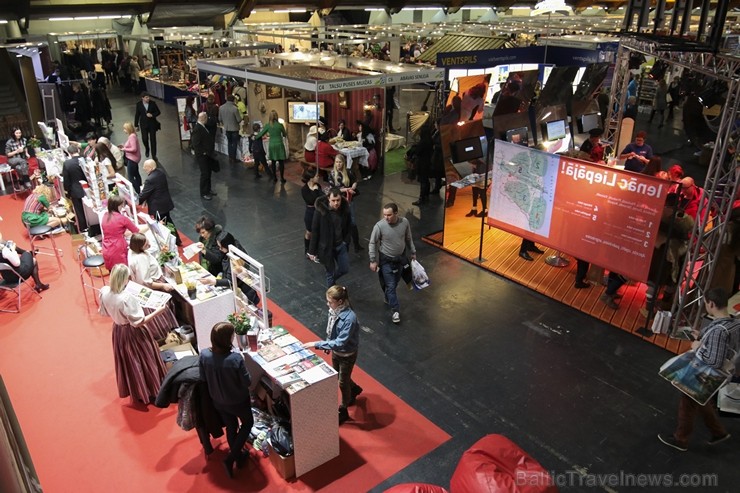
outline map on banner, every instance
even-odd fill
[[[550,237],[550,231],[560,157],[542,152],[534,152],[530,149],[518,145],[500,141],[496,141],[493,160],[490,199],[489,217],[501,222],[536,234],[545,238]]]

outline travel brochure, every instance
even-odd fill
[[[335,370],[311,350],[303,348],[302,343],[281,326],[277,326],[262,332],[267,334],[267,338],[257,353],[250,353],[251,357],[290,394],[294,393],[314,383],[336,374]]]

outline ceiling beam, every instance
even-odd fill
[[[242,0],[240,5],[236,9],[234,18],[232,22],[232,26],[238,19],[245,18],[249,17],[256,6],[257,0]]]
[[[120,3],[76,4],[58,5],[60,4],[48,5],[34,5],[30,10],[29,16],[36,19],[52,16],[58,16],[58,17],[77,14],[82,15],[91,15],[91,11],[98,15],[118,14],[125,15],[135,15],[148,12],[151,8],[152,2],[140,3]]]

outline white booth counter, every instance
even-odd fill
[[[226,321],[229,314],[234,311],[234,294],[231,289],[202,283],[201,279],[213,276],[196,261],[179,265],[176,272],[169,268],[165,269],[165,277],[168,283],[174,287],[176,294],[172,296],[177,308],[177,314],[183,323],[191,325],[196,333],[198,351],[211,346],[210,341],[210,333],[215,324]],[[194,292],[189,292],[185,283],[192,283],[195,288]]]
[[[338,375],[334,369],[311,350],[303,348],[301,343],[280,326],[260,331],[260,349],[256,351],[243,351],[243,355],[252,380],[252,391],[256,390],[261,381],[273,391],[271,397],[276,398],[287,392],[290,415],[294,452],[293,456],[282,460],[294,461],[295,475],[298,477],[325,463],[339,455],[339,440],[337,406]]]

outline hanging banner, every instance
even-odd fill
[[[490,205],[487,220],[489,225],[532,240],[573,256],[617,272],[633,280],[646,281],[653,253],[655,240],[670,182],[653,177],[552,154],[496,140],[491,175]]]

